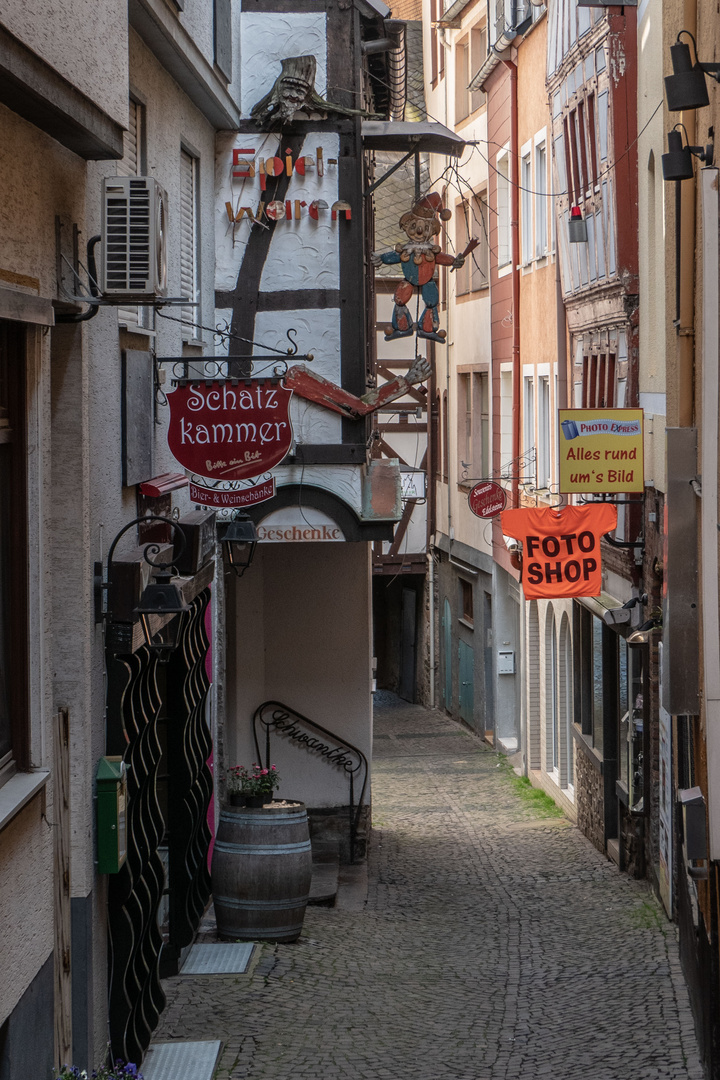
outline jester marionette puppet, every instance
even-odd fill
[[[432,238],[441,232],[440,220],[447,221],[453,213],[443,207],[439,193],[431,192],[416,202],[412,209],[401,217],[399,224],[408,237],[408,242],[397,244],[393,251],[371,253],[374,266],[400,264],[405,280],[395,289],[392,325],[386,328],[385,341],[412,335],[417,330],[417,336],[443,342],[447,333],[439,328],[438,306],[439,294],[435,276],[436,266],[448,266],[459,270],[465,263],[464,253],[454,257],[443,253]],[[425,307],[415,329],[408,305],[415,288],[419,289]]]

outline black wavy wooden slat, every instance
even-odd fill
[[[205,717],[207,696],[211,685],[204,667],[209,645],[205,627],[205,614],[210,598],[210,589],[205,589],[194,601],[185,620],[181,642],[171,661],[168,682],[168,712],[170,729],[168,736],[169,781],[168,801],[171,826],[168,841],[170,876],[170,907],[169,928],[170,950],[175,956],[192,941],[210,897],[210,883],[207,865],[211,834],[207,824],[207,814],[212,794],[212,777],[207,762],[212,750],[212,743]]]
[[[142,1059],[165,1002],[159,976],[159,962],[162,940],[157,924],[157,914],[164,886],[164,869],[157,850],[164,828],[156,787],[161,750],[157,734],[157,718],[161,702],[156,680],[156,661],[144,647],[131,657],[108,657],[109,692],[108,696],[109,750],[124,744],[123,757],[128,769],[127,827],[128,831],[127,860],[119,874],[111,876],[109,891],[109,928],[112,961],[110,972],[110,1033],[113,1055],[138,1063]]]

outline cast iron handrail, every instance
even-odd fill
[[[263,760],[258,737],[260,724],[265,728],[265,767],[270,768],[270,732],[274,729],[277,734],[282,734],[309,750],[317,753],[329,764],[342,769],[348,776],[349,790],[350,862],[354,862],[358,826],[367,784],[368,764],[366,757],[357,747],[320,725],[280,702],[271,700],[260,705],[254,714],[253,721],[254,738],[258,759]],[[329,738],[330,743],[324,743],[301,729],[298,725],[304,725]],[[355,809],[355,789],[356,775],[361,772],[362,783],[358,803]]]

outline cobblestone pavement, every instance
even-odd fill
[[[372,841],[367,902],[356,909],[310,907],[298,944],[259,947],[260,959],[249,976],[177,977],[167,981],[168,1004],[155,1040],[221,1038],[224,1043],[217,1080],[498,1080],[551,1077],[564,1080],[701,1080],[689,1003],[678,960],[677,937],[645,885],[619,873],[565,818],[548,815],[547,805],[522,798],[509,770],[492,750],[439,713],[392,701],[376,711]]]

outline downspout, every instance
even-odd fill
[[[512,403],[513,413],[512,444],[512,455],[515,465],[512,481],[513,506],[518,506],[519,494],[518,460],[520,456],[520,387],[521,381],[520,358],[520,307],[519,192],[518,115],[517,86],[517,67],[513,61],[504,61],[509,70],[510,78],[510,134],[511,206],[512,291],[513,307],[512,369],[513,377]]]
[[[680,237],[680,264],[677,305],[677,391],[678,427],[689,427],[693,425],[694,367],[695,342],[694,337],[696,214],[696,188],[694,183],[679,183],[680,193],[676,200],[676,213],[680,220],[676,224]],[[697,40],[697,0],[685,0],[683,7],[683,25]],[[696,145],[696,110],[690,109],[681,113],[681,121],[685,125],[688,145]]]
[[[438,400],[437,392],[435,354],[435,342],[429,342],[429,353],[432,364],[432,371],[429,388],[428,418],[429,447],[428,462],[428,515],[426,537],[426,545],[428,564],[429,615],[429,688],[430,708],[435,708],[435,620],[436,616],[435,599],[434,548],[435,544],[436,516],[435,510],[436,488],[435,477],[440,475],[435,451],[441,451],[441,441],[439,435],[440,410],[439,405],[433,421],[433,412],[435,404]]]
[[[701,605],[704,703],[708,782],[709,856],[712,861],[720,859],[720,679],[720,619],[718,557],[718,454],[720,377],[720,323],[718,315],[718,302],[720,298],[720,245],[718,231],[720,211],[719,185],[720,169],[704,167],[699,174],[701,194],[702,232],[702,273],[703,289],[702,312],[702,425],[700,438],[702,470],[702,486],[700,536],[702,579],[702,601]]]

